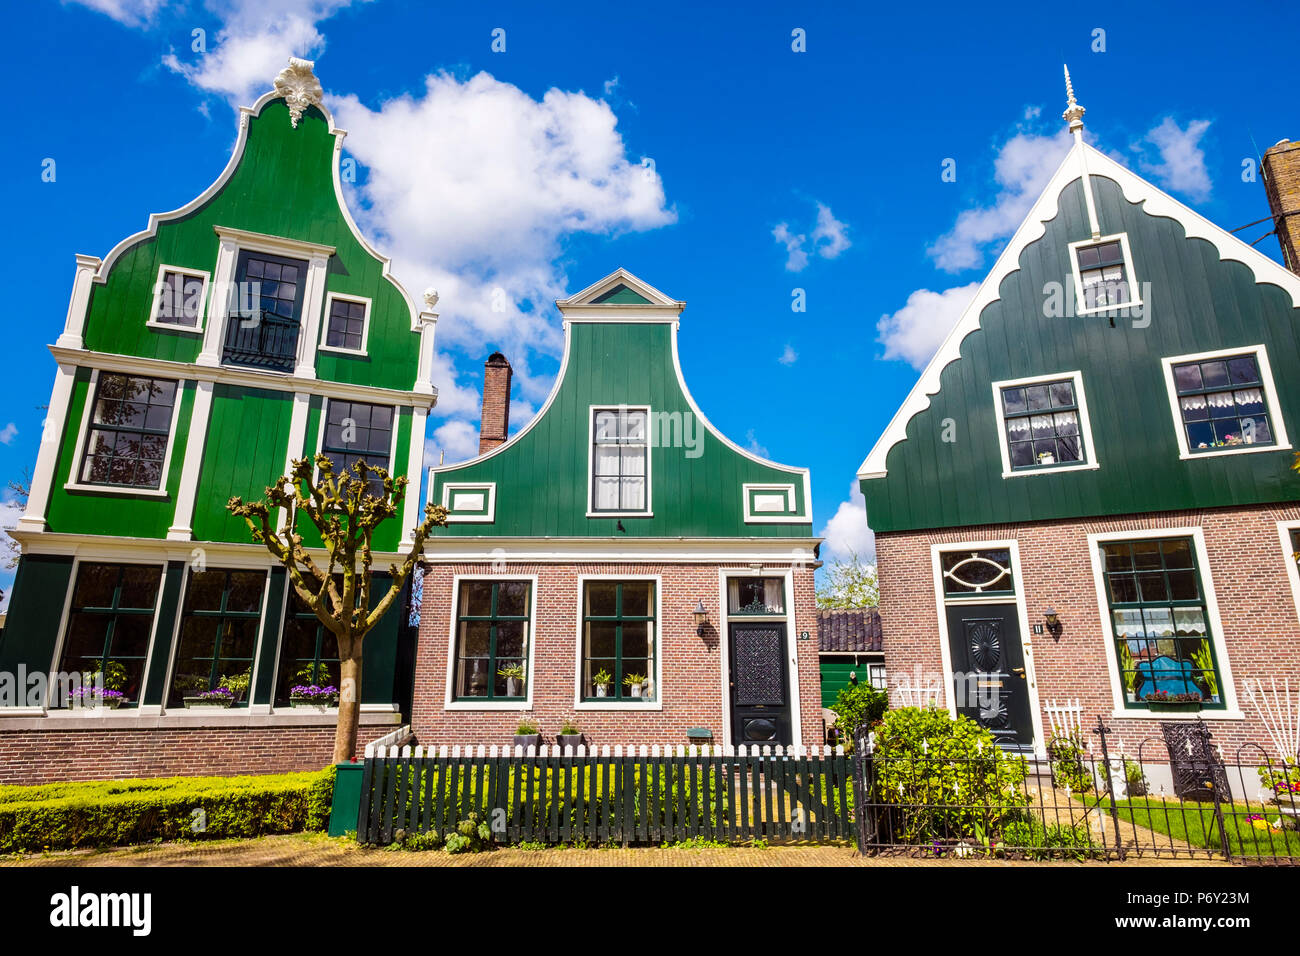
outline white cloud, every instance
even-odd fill
[[[1053,135],[1039,135],[1020,131],[1002,146],[995,161],[995,178],[1000,188],[992,205],[966,210],[960,213],[952,230],[939,238],[927,251],[939,269],[956,273],[982,264],[986,245],[1010,236],[1021,223],[1059,165],[1072,143],[1072,137],[1065,129]]]
[[[777,361],[781,364],[788,366],[794,364],[798,359],[798,354],[788,342],[784,348],[782,354],[778,357]]]
[[[787,254],[786,269],[792,272],[799,272],[806,268],[813,253],[827,259],[834,259],[852,244],[847,236],[848,224],[836,219],[830,207],[817,201],[817,217],[812,233],[811,249],[805,248],[808,238],[804,233],[792,233],[788,222],[782,222],[772,229],[773,238],[780,244],[784,246]]]
[[[926,289],[919,289],[910,294],[905,305],[894,313],[882,316],[877,324],[878,340],[885,346],[884,359],[903,359],[917,369],[924,368],[972,300],[979,286],[976,281],[967,285],[936,292]]]
[[[425,441],[425,461],[426,467],[439,465],[441,456],[442,463],[451,464],[475,457],[478,453],[479,431],[477,426],[465,421],[453,419],[445,422],[435,429],[432,437]]]
[[[812,234],[817,253],[823,258],[833,259],[850,246],[851,242],[847,237],[847,224],[836,219],[829,206],[819,202],[816,226]]]
[[[18,434],[18,430],[14,422],[10,422],[0,430],[0,444],[9,445]]]
[[[848,561],[854,554],[866,564],[875,564],[875,547],[874,536],[868,525],[864,498],[855,479],[851,484],[849,500],[840,503],[835,513],[819,533],[823,540],[820,554],[823,560],[835,560]]]
[[[1209,198],[1212,186],[1205,162],[1204,151],[1199,144],[1210,125],[1210,120],[1192,120],[1182,129],[1172,117],[1165,117],[1161,123],[1147,132],[1143,142],[1154,145],[1159,152],[1160,162],[1154,163],[1139,159],[1143,170],[1153,174],[1165,188],[1182,193],[1195,201],[1202,201]]]
[[[770,458],[768,448],[760,444],[756,438],[755,429],[749,429],[746,434],[747,445],[746,448],[750,453],[765,459]]]
[[[167,0],[73,0],[78,4],[105,15],[122,24],[133,27],[148,25],[159,10],[165,6]]]
[[[788,223],[782,221],[772,231],[772,235],[778,243],[784,245],[787,253],[787,259],[785,267],[787,271],[796,272],[802,271],[808,265],[808,255],[803,246],[806,240],[806,236],[802,234],[792,234],[789,229]]]
[[[163,63],[203,91],[224,97],[234,106],[251,103],[257,96],[272,89],[274,77],[285,67],[290,56],[314,59],[325,49],[325,39],[316,25],[352,4],[353,0],[208,0],[206,6],[223,24],[216,36],[208,41],[208,52],[183,58],[171,53],[163,57]]]

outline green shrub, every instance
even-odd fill
[[[1001,842],[1005,850],[1019,852],[1031,858],[1039,859],[1054,856],[1068,856],[1079,859],[1084,859],[1102,851],[1102,847],[1093,840],[1092,834],[1086,823],[1070,824],[1045,824],[1036,818],[1028,817],[1009,822],[1003,826]],[[1054,850],[1074,852],[1057,853],[1045,852]]]
[[[1026,774],[1025,761],[1010,756],[997,747],[991,734],[968,717],[951,718],[946,711],[926,708],[900,708],[886,712],[876,731],[876,749],[873,755],[874,802],[890,805],[884,821],[888,835],[896,842],[914,845],[938,840],[975,838],[978,833],[995,833],[1030,801],[1023,787]]]
[[[858,736],[881,720],[888,707],[888,692],[874,688],[869,684],[856,684],[839,689],[836,702],[829,708],[838,715],[834,726],[839,741],[851,753]]]
[[[480,822],[480,816],[476,813],[471,813],[459,823],[455,831],[446,837],[445,846],[446,852],[452,854],[481,851],[490,847],[492,840],[491,830],[486,822]]]
[[[1047,745],[1047,753],[1050,761],[1053,783],[1057,788],[1064,789],[1068,787],[1071,794],[1085,794],[1093,788],[1093,779],[1090,765],[1085,763],[1083,745],[1076,732],[1066,736],[1054,736]]]
[[[333,782],[333,767],[325,771],[276,775],[224,777],[185,777],[61,783],[32,786],[0,786],[0,852],[28,852],[41,850],[128,845],[166,840],[189,840],[249,837],[327,827]]]

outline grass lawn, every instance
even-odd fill
[[[1199,848],[1220,850],[1222,842],[1212,803],[1201,804],[1153,798],[1138,798],[1117,802],[1120,818]],[[1232,855],[1265,857],[1280,856],[1300,856],[1300,833],[1292,829],[1273,829],[1272,824],[1280,818],[1277,809],[1253,804],[1222,804],[1223,818]],[[1262,817],[1266,827],[1257,826],[1252,816]],[[1110,801],[1103,801],[1103,808],[1109,809]]]

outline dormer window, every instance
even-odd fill
[[[284,372],[292,371],[295,365],[308,262],[256,251],[244,250],[239,256],[227,327],[223,357],[223,363]]]
[[[1096,240],[1090,240],[1070,244],[1078,304],[1077,311],[1082,314],[1106,311],[1138,305],[1127,235],[1115,235]]]
[[[591,480],[589,512],[592,516],[609,515],[646,515],[650,512],[648,424],[649,408],[620,407],[592,409]]]

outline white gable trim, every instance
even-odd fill
[[[1290,294],[1294,306],[1300,308],[1300,277],[1294,274],[1094,148],[1080,142],[1072,148],[981,285],[974,298],[929,364],[858,470],[859,479],[883,478],[887,473],[886,458],[893,446],[906,438],[906,428],[912,417],[930,406],[930,397],[939,392],[941,373],[946,366],[960,357],[960,345],[966,336],[979,328],[980,315],[985,307],[998,299],[1001,280],[1019,269],[1019,257],[1027,245],[1045,235],[1045,224],[1057,216],[1060,193],[1081,175],[1086,163],[1088,176],[1110,178],[1118,184],[1127,202],[1141,203],[1146,214],[1174,219],[1183,227],[1187,238],[1201,238],[1215,245],[1221,259],[1241,262],[1253,271],[1257,283],[1275,284]]]

